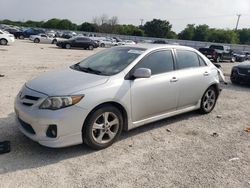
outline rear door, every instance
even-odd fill
[[[147,68],[151,70],[152,76],[149,78],[139,78],[131,81],[131,98],[132,118],[133,122],[135,122],[162,114],[167,112],[176,110],[177,104],[177,98],[178,94],[176,78],[176,73],[174,70],[174,63],[172,54],[172,50],[159,50],[161,51],[156,51],[143,58],[131,71],[131,75],[137,68]]]
[[[209,86],[210,82],[211,73],[209,68],[206,64],[205,62],[196,52],[187,50],[176,50],[176,54],[178,74],[177,76],[179,85],[179,90],[178,105],[178,109],[186,108],[187,107],[196,105],[201,98],[203,94]]]

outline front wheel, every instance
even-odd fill
[[[39,43],[40,41],[37,37],[35,40],[34,38],[34,43]]]
[[[211,86],[213,87],[209,87],[205,92],[201,100],[200,111],[202,114],[206,114],[211,112],[214,108],[217,100],[218,95],[216,90],[215,87]]]
[[[121,113],[118,109],[113,106],[107,105],[101,107],[96,110],[89,116],[84,124],[83,129],[83,140],[85,144],[94,149],[103,149],[113,144],[114,142],[119,136],[122,130],[123,124],[123,118]]]
[[[5,39],[1,39],[0,42],[1,45],[7,45],[8,41]]]
[[[233,85],[234,84],[239,84],[239,81],[237,79],[237,71],[235,70],[233,70],[231,74],[230,79]]]
[[[66,44],[65,47],[66,49],[70,49],[71,47],[71,45],[70,44]]]
[[[88,50],[93,50],[94,48],[93,44],[92,46],[91,44],[88,48],[90,49]]]

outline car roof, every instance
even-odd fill
[[[128,45],[124,45],[127,47],[136,48],[134,47],[143,48],[147,50],[154,50],[167,48],[170,49],[174,49],[172,48],[176,49],[189,50],[194,51],[195,49],[190,47],[178,45],[164,44],[152,44],[142,43],[144,44]]]

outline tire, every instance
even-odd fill
[[[221,59],[221,56],[217,56],[215,60],[216,63],[220,63]]]
[[[41,41],[37,38],[35,38],[34,41],[34,43],[39,43]]]
[[[71,45],[70,44],[66,44],[65,47],[66,49],[70,49],[71,47]]]
[[[8,41],[5,39],[1,39],[0,42],[1,45],[7,45]]]
[[[100,47],[105,47],[105,45],[106,44],[102,43],[101,42]]]
[[[117,139],[121,133],[123,126],[123,119],[122,114],[118,109],[113,106],[109,105],[104,105],[95,110],[89,115],[84,124],[82,133],[83,141],[86,145],[93,149],[98,150],[106,148],[113,144]],[[113,122],[112,124],[110,123]]]
[[[231,74],[230,79],[233,85],[234,84],[239,84],[239,81],[237,79],[237,74],[235,70],[233,70]]]
[[[57,42],[57,40],[55,38],[52,42],[52,44],[56,44]]]
[[[25,36],[21,35],[20,34],[19,39],[24,39],[24,37]]]
[[[236,60],[235,56],[234,58],[233,56],[230,61],[230,62],[234,63]]]
[[[89,50],[93,50],[94,48],[93,44],[92,46],[91,44],[88,48]]]
[[[212,86],[208,88],[203,95],[202,100],[201,98],[200,113],[203,114],[207,114],[211,112],[214,108],[216,104],[217,100],[218,94],[214,86]]]

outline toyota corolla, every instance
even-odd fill
[[[175,115],[195,110],[198,110],[204,114],[211,112],[214,108],[220,92],[219,86],[220,72],[206,57],[196,50],[188,47],[169,45],[134,45],[128,46],[116,47],[99,52],[66,69],[46,73],[26,83],[18,94],[15,101],[15,110],[19,129],[28,137],[44,146],[53,147],[62,147],[84,143],[95,149],[102,149],[111,145],[119,136],[122,130],[130,130],[139,126]]]

